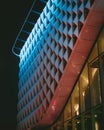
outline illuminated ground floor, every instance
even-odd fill
[[[90,53],[84,66],[83,67],[82,71],[79,76],[72,92],[69,96],[69,98],[60,116],[53,125],[48,127],[49,128],[44,128],[44,130],[104,130],[104,28],[103,28],[96,41]]]

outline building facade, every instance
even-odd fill
[[[36,129],[59,130],[103,130],[104,126],[103,124],[104,120],[104,80],[103,82],[104,74],[104,4],[103,0],[49,0],[46,4],[44,9],[29,35],[24,44],[20,49],[19,58],[20,56],[20,61],[19,65],[20,69],[19,76],[19,82],[18,103],[17,107],[18,111],[17,120],[17,129],[20,130],[38,130]],[[13,49],[17,49],[16,44],[13,47]]]
[[[104,128],[104,79],[103,81],[104,77],[104,27],[103,27],[89,55],[78,79],[71,94],[70,95],[67,103],[63,111],[60,116],[60,117],[51,128],[50,130],[103,130]]]

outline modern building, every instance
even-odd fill
[[[37,1],[35,0],[25,21],[17,37],[13,47],[13,53],[20,57],[19,69],[20,67],[19,76],[19,82],[18,86],[19,90],[18,95],[18,102],[17,109],[18,107],[17,124],[17,130],[37,130],[41,129],[48,130],[104,130],[104,1],[102,0],[47,0],[49,1],[42,0],[39,1],[45,5],[39,4],[43,9],[41,13],[34,8]],[[32,29],[28,28],[27,27],[27,31],[24,25],[29,24],[33,26]],[[31,13],[39,15],[35,23],[33,14]],[[29,36],[24,39],[25,34]]]

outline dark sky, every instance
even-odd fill
[[[18,74],[19,70],[18,66],[19,60],[20,59],[15,56],[14,56],[11,50],[17,35],[25,19],[26,15],[29,10],[29,8],[31,5],[33,1],[34,0],[1,0],[0,5],[0,130],[7,130],[5,129],[15,130],[16,128],[16,118],[17,110],[16,108],[17,104],[17,100],[18,82]]]

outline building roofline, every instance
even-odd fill
[[[17,35],[17,36],[12,47],[12,53],[18,57],[20,57],[20,52],[27,39],[30,34],[32,29],[33,29],[34,26],[42,11],[42,9],[40,10],[41,9],[36,9],[37,2],[40,2],[42,6],[43,3],[43,8],[47,2],[47,0],[33,0],[32,6],[30,8],[30,10],[29,10],[27,15],[18,34]],[[34,13],[35,19],[35,21],[32,21],[34,20],[29,18],[31,18]]]

